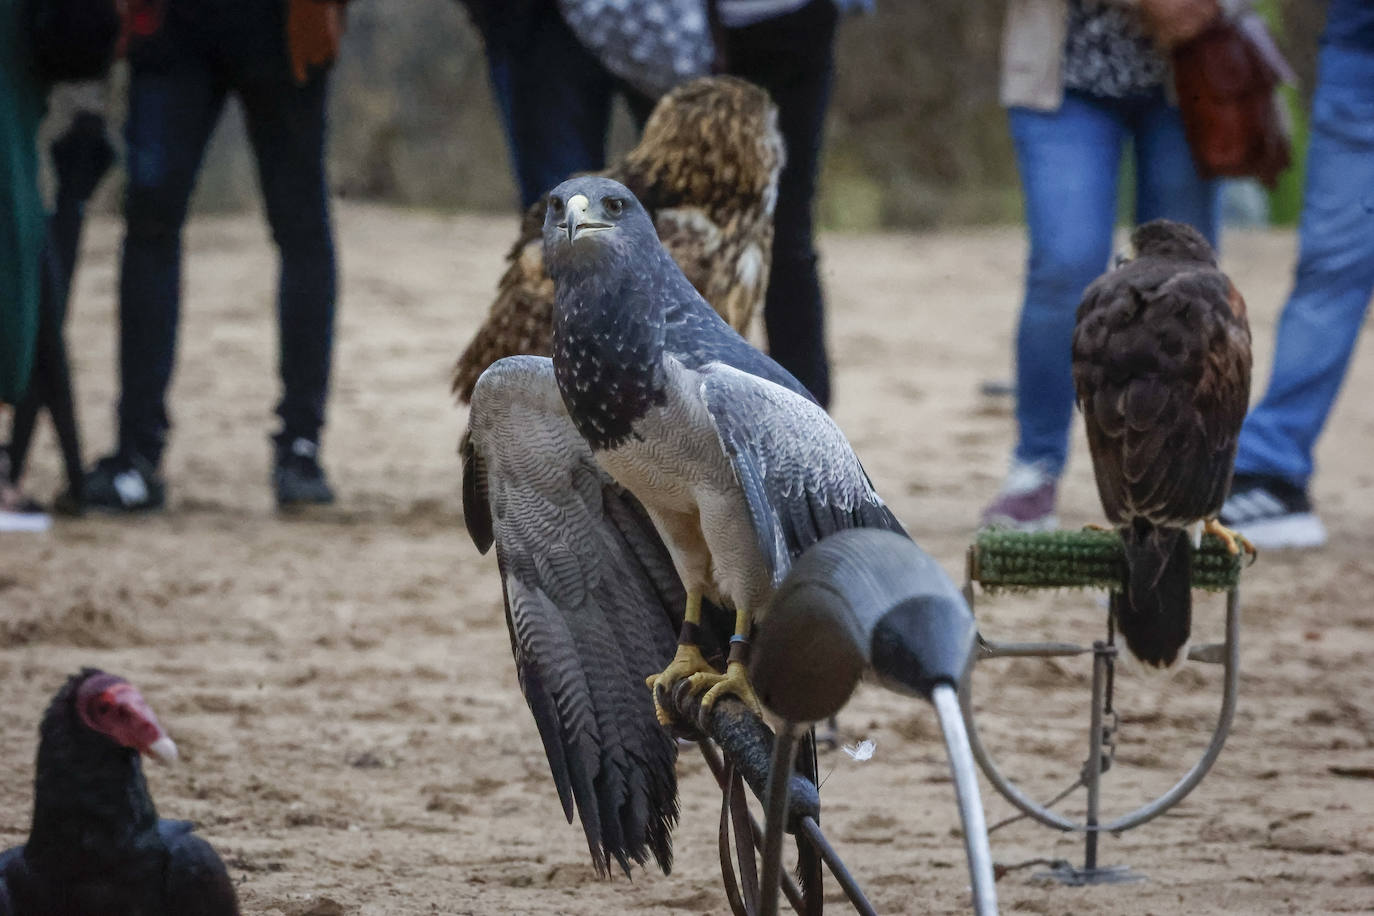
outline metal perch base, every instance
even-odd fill
[[[1078,869],[1062,861],[1034,877],[1076,886],[1141,881],[1144,877],[1123,866],[1101,867],[1098,863],[1098,838],[1103,832],[1118,834],[1148,822],[1176,805],[1202,781],[1221,751],[1232,724],[1237,698],[1240,605],[1238,590],[1241,559],[1228,553],[1218,539],[1207,537],[1193,555],[1193,587],[1227,593],[1225,635],[1223,643],[1190,647],[1189,661],[1223,665],[1223,688],[1220,712],[1208,746],[1193,767],[1163,795],[1129,813],[1104,823],[1100,819],[1101,776],[1112,764],[1119,719],[1112,705],[1117,648],[1109,619],[1107,639],[1096,641],[1090,647],[1069,643],[1010,643],[979,639],[977,661],[1011,657],[1066,657],[1092,654],[1093,666],[1088,755],[1075,785],[1055,800],[1044,805],[1031,799],[1000,771],[982,741],[973,717],[971,676],[961,692],[969,739],[976,760],[993,787],[1024,815],[1056,830],[1084,832],[1084,866]],[[997,531],[983,533],[969,549],[965,597],[974,608],[974,582],[987,592],[1034,590],[1052,588],[1119,588],[1124,568],[1120,542],[1115,533],[1094,531],[1027,534]],[[1082,822],[1052,811],[1052,806],[1080,785],[1087,789],[1087,812]]]
[[[1113,884],[1136,883],[1146,880],[1145,876],[1132,870],[1127,866],[1112,866],[1092,868],[1077,868],[1066,862],[1059,862],[1046,871],[1034,873],[1031,877],[1036,880],[1051,881],[1069,886],[1084,886],[1104,884]]]

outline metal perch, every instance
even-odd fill
[[[757,636],[751,678],[761,701],[784,721],[777,737],[738,701],[725,697],[701,720],[699,701],[680,689],[667,699],[681,721],[694,722],[721,747],[766,809],[757,907],[740,901],[738,890],[727,885],[735,911],[774,916],[781,890],[799,913],[807,910],[781,865],[783,833],[802,833],[816,849],[858,913],[877,912],[820,828],[819,796],[814,785],[792,772],[799,738],[811,723],[824,720],[841,709],[865,674],[901,694],[921,697],[933,702],[942,724],[958,798],[973,891],[974,911],[982,916],[997,913],[992,864],[972,754],[956,691],[972,659],[975,637],[973,618],[962,596],[940,567],[910,540],[888,532],[856,529],[831,536],[802,555],[776,594]]]
[[[1059,866],[1049,875],[1069,884],[1108,883],[1141,879],[1123,867],[1105,868],[1098,865],[1098,838],[1102,832],[1117,833],[1140,826],[1175,806],[1201,782],[1219,755],[1229,733],[1236,705],[1239,667],[1239,579],[1242,560],[1228,553],[1218,539],[1207,537],[1193,555],[1193,587],[1227,593],[1225,642],[1190,647],[1189,661],[1224,665],[1221,708],[1209,744],[1195,765],[1163,795],[1129,813],[1103,823],[1100,818],[1101,777],[1110,763],[1117,727],[1112,698],[1117,650],[1109,621],[1108,638],[1089,647],[1068,643],[1008,643],[979,639],[977,660],[1013,657],[1063,657],[1093,654],[1093,668],[1088,757],[1074,786],[1087,787],[1087,811],[1082,822],[1068,818],[1033,800],[1000,771],[981,739],[973,717],[970,685],[966,682],[962,694],[970,744],[975,758],[994,788],[1025,815],[1053,829],[1085,832],[1084,868]],[[1113,532],[1084,531],[1043,534],[985,532],[969,550],[965,596],[974,607],[973,582],[990,592],[1072,587],[1115,589],[1123,579],[1120,541]]]
[[[830,718],[847,702],[861,677],[868,675],[895,692],[928,699],[935,705],[949,751],[969,862],[975,912],[988,915],[997,912],[991,858],[971,753],[959,708],[956,690],[971,661],[975,634],[972,616],[960,593],[936,562],[907,538],[888,532],[861,529],[838,533],[810,549],[797,562],[777,592],[757,636],[751,679],[762,702],[785,721],[771,772],[785,774],[793,736],[810,723]],[[769,786],[762,887],[764,916],[772,916],[777,899],[776,876],[780,870],[780,836],[789,791],[777,783]]]

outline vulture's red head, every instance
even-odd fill
[[[165,764],[176,762],[177,749],[138,690],[123,678],[93,669],[86,669],[78,676],[71,702],[80,721],[91,731],[104,736],[118,745],[135,750]]]

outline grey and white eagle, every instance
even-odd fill
[[[727,691],[760,709],[746,675],[748,641],[773,592],[803,550],[832,533],[856,527],[906,532],[875,491],[843,433],[797,380],[742,338],[709,306],[658,242],[651,219],[629,189],[607,178],[585,177],[565,182],[550,192],[544,228],[544,261],[556,288],[552,359],[526,356],[500,359],[477,381],[465,442],[465,517],[479,549],[496,542],[517,666],[570,817],[569,782],[594,854],[603,868],[607,854],[644,861],[676,814],[663,803],[672,775],[659,746],[667,734],[645,726],[670,720],[657,694],[687,677],[707,708]],[[718,629],[702,602],[734,612],[725,673],[710,664],[698,644]],[[664,622],[683,619],[678,645],[669,662],[672,637]],[[632,777],[633,761],[648,761],[653,778]]]

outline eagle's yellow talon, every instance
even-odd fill
[[[706,660],[696,645],[679,645],[674,657],[664,671],[646,678],[646,684],[653,694],[657,719],[661,725],[670,725],[674,720],[668,710],[660,703],[658,688],[662,688],[665,694],[670,693],[677,682],[686,678],[692,681],[694,693],[696,678],[704,676],[721,677]]]
[[[1208,519],[1204,525],[1204,531],[1217,537],[1222,540],[1230,554],[1236,556],[1242,549],[1252,558],[1257,556],[1257,550],[1253,544],[1241,534],[1224,526],[1216,519]]]
[[[694,693],[704,685],[710,685],[701,701],[702,712],[708,712],[717,700],[726,695],[735,695],[756,715],[762,716],[762,707],[749,682],[744,664],[730,661],[725,674],[697,674],[692,676],[690,680]]]
[[[1107,532],[1115,532],[1114,528],[1095,523],[1089,523],[1084,525],[1082,530],[1086,531]]]

